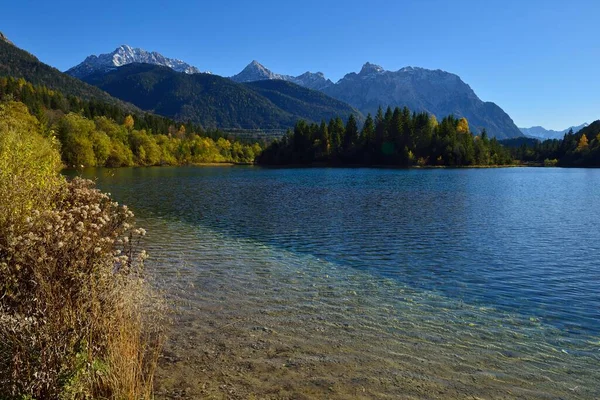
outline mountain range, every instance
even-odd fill
[[[374,115],[380,107],[406,107],[415,112],[428,112],[440,119],[448,115],[467,118],[472,131],[477,134],[485,128],[489,135],[501,139],[524,136],[508,115],[496,103],[482,101],[469,86],[456,75],[443,71],[412,67],[406,67],[396,71],[387,71],[375,64],[365,63],[359,73],[349,73],[335,83],[320,72],[306,72],[298,76],[275,73],[254,59],[239,73],[229,78],[234,82],[245,83],[269,80],[274,81],[286,81],[310,89],[319,91],[333,98],[348,104],[365,115],[369,113]],[[175,71],[190,74],[198,74],[200,70],[182,61],[167,58],[158,53],[123,45],[110,53],[87,57],[82,63],[68,70],[68,74],[98,85],[118,97],[122,97],[123,90],[119,90],[120,95],[116,95],[114,90],[102,85],[98,74],[105,74],[125,65],[133,63],[146,63],[168,67]],[[188,104],[185,108],[169,115],[175,117],[184,115],[194,120],[205,118],[207,114],[203,112],[195,116],[191,110],[198,108]],[[226,118],[214,116],[208,123],[229,120],[234,123],[236,118]],[[162,106],[157,104],[153,109],[159,113]],[[237,125],[247,125],[249,121],[238,121]],[[134,96],[126,97],[131,101]]]
[[[508,115],[494,103],[481,101],[473,90],[456,75],[443,71],[412,67],[406,67],[396,71],[386,71],[380,66],[366,62],[359,73],[348,73],[335,84],[321,73],[307,72],[297,77],[275,73],[256,61],[252,61],[244,70],[230,78],[237,82],[247,82],[265,80],[284,80],[322,92],[332,97],[345,102],[356,108],[364,114],[375,114],[379,107],[408,107],[411,111],[420,112],[424,111],[434,115],[439,119],[451,114],[457,117],[465,117],[469,122],[472,132],[479,133],[485,128],[489,135],[501,139],[524,136]]]
[[[550,130],[544,128],[540,126],[536,126],[528,128],[519,128],[524,135],[528,137],[544,140],[549,139],[562,139],[566,133],[567,133],[571,130],[576,133],[590,125],[587,122],[578,126],[573,126],[566,129],[560,131]]]

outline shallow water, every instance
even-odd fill
[[[140,224],[149,230],[146,246],[152,257],[148,268],[166,289],[177,311],[172,337],[161,365],[157,390],[159,397],[274,398],[599,398],[600,394],[600,266],[597,255],[599,250],[600,170],[546,169],[381,170],[377,169],[263,169],[251,167],[182,167],[83,171],[84,176],[97,178],[99,186],[136,211]]]

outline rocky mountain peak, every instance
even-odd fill
[[[365,75],[369,74],[378,73],[384,72],[384,70],[381,66],[368,62],[363,65],[363,66],[359,74],[361,75]]]
[[[267,68],[256,60],[254,60],[246,66],[240,73],[231,77],[232,80],[238,82],[249,82],[263,80],[279,79],[284,80],[290,80],[291,77],[278,74],[274,73]]]
[[[157,52],[149,52],[143,49],[138,48],[134,48],[126,44],[123,44],[110,53],[88,56],[83,62],[65,72],[80,79],[98,71],[104,73],[124,65],[134,63],[145,63],[159,65],[168,67],[176,71],[190,74],[195,73],[201,73],[199,69],[180,60],[168,58]]]
[[[245,67],[243,71],[250,72],[256,72],[264,75],[267,76],[277,75],[278,74],[274,74],[267,68],[259,62],[257,60],[253,60],[252,62]]]
[[[334,84],[333,82],[325,77],[325,75],[321,72],[311,73],[313,72],[306,72],[303,74],[298,76],[291,79],[292,82],[310,89],[317,90],[322,90]]]
[[[249,64],[238,74],[231,77],[232,80],[240,83],[247,82],[251,82],[263,80],[282,80],[294,83],[307,88],[315,90],[321,90],[333,84],[331,80],[327,79],[322,72],[313,73],[311,72],[306,72],[298,76],[283,75],[274,73],[256,60],[254,60]]]

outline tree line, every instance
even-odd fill
[[[340,117],[318,124],[310,124],[302,120],[281,139],[274,142],[264,150],[257,160],[259,164],[273,165],[321,163],[326,164],[385,165],[406,167],[415,166],[458,166],[481,165],[505,165],[513,162],[511,153],[494,138],[490,139],[484,129],[480,135],[473,135],[465,118],[458,119],[450,115],[440,122],[433,116],[427,113],[411,113],[407,107],[392,109],[388,107],[384,114],[381,107],[374,118],[369,114],[360,130],[355,115],[350,115],[345,125]]]
[[[36,117],[42,132],[47,136],[56,136],[60,142],[61,154],[65,166],[95,166],[118,167],[122,166],[177,165],[195,163],[207,163],[230,162],[251,163],[262,150],[260,144],[249,140],[241,141],[217,130],[205,131],[201,126],[188,123],[177,123],[173,120],[148,113],[129,114],[119,106],[99,101],[81,99],[74,96],[65,96],[44,86],[35,86],[22,79],[4,77],[0,79],[0,99],[14,107],[18,107],[14,103],[21,103]]]
[[[353,114],[345,122],[339,117],[318,124],[300,121],[280,139],[273,142],[263,151],[264,139],[260,144],[252,137],[240,138],[216,129],[205,130],[200,124],[182,123],[146,112],[132,112],[118,105],[96,100],[86,100],[38,85],[33,85],[21,78],[0,77],[0,102],[21,102],[37,120],[44,135],[57,137],[61,144],[61,152],[64,164],[68,166],[96,166],[117,167],[122,166],[175,165],[218,162],[257,163],[265,165],[319,164],[328,165],[384,165],[405,167],[418,166],[484,166],[517,164],[574,167],[600,167],[600,120],[576,133],[570,131],[560,140],[539,141],[535,139],[519,138],[500,141],[488,137],[485,129],[478,134],[472,134],[467,119],[448,116],[439,123],[435,117],[426,113],[411,113],[407,108],[379,109],[375,117],[368,115],[361,128]]]
[[[542,164],[549,166],[576,167],[600,167],[600,121],[597,121],[576,133],[571,130],[560,140],[556,139],[541,141],[534,139],[515,139],[508,141],[502,141],[506,146],[510,148],[512,156],[516,159],[527,163]]]

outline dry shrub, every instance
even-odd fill
[[[145,231],[133,228],[131,212],[111,201],[109,197],[95,189],[90,181],[76,179],[63,185],[53,195],[51,208],[32,211],[20,225],[0,226],[0,366],[0,398],[71,399],[98,398],[131,399],[152,398],[152,380],[162,336],[159,314],[142,275],[144,251],[136,251],[136,243]]]

